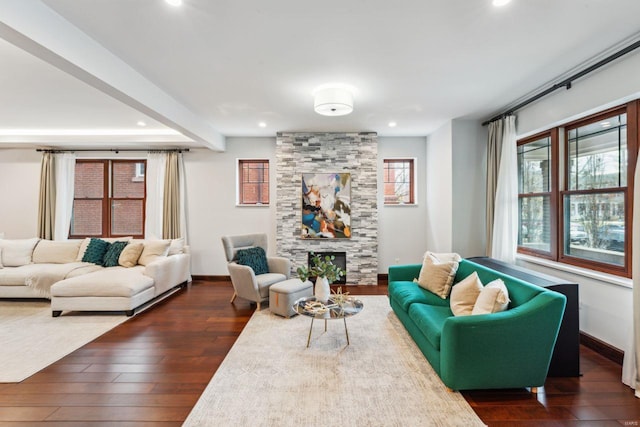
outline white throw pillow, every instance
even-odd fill
[[[501,279],[496,279],[485,286],[480,293],[473,308],[472,313],[473,315],[494,313],[504,311],[507,309],[510,301],[507,287]]]
[[[4,268],[3,267],[2,260],[2,248],[0,248],[0,269]]]
[[[75,262],[82,240],[57,241],[45,240],[43,239],[38,242],[33,252],[33,263],[45,263],[62,264]]]
[[[483,289],[483,285],[476,272],[474,272],[459,282],[453,285],[450,295],[450,306],[454,316],[471,315],[477,299]]]
[[[423,263],[417,282],[421,287],[437,295],[443,299],[446,299],[449,295],[459,264],[456,261],[440,263],[431,256],[425,256]]]
[[[176,239],[172,239],[171,242],[169,249],[168,256],[172,255],[179,254],[183,253],[185,244],[185,239],[183,238],[178,238]]]
[[[155,260],[159,257],[167,256],[171,242],[170,240],[144,240],[144,248],[138,260],[138,264],[146,266],[147,265]]]
[[[2,263],[4,267],[16,267],[29,264],[32,262],[33,251],[40,238],[32,238],[30,239],[7,240],[7,239],[0,240],[0,247],[2,250]]]

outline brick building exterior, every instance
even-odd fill
[[[92,236],[114,236],[123,235],[142,236],[144,232],[145,178],[145,161],[96,160],[77,160],[75,171],[75,183],[74,204],[71,231],[71,235],[75,237]]]

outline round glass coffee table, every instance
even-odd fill
[[[327,320],[337,320],[342,319],[344,323],[347,345],[350,345],[346,319],[360,313],[363,309],[363,303],[358,299],[351,297],[347,298],[344,303],[340,304],[335,303],[330,297],[326,303],[321,303],[314,297],[307,297],[294,301],[293,308],[297,313],[311,318],[311,323],[307,343],[307,349],[309,346],[314,320],[324,320],[325,332],[327,331]]]

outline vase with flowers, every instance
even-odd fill
[[[316,277],[315,290],[314,294],[317,300],[321,302],[326,303],[331,294],[330,285],[341,277],[346,273],[338,266],[333,263],[335,256],[331,255],[322,256],[318,254],[311,253],[311,259],[310,266],[301,266],[297,268],[297,272],[301,280],[306,281],[313,277]]]

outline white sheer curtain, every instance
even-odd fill
[[[75,181],[75,165],[76,157],[74,153],[57,153],[54,155],[55,169],[55,183],[56,187],[55,200],[55,212],[54,216],[55,220],[53,235],[53,240],[67,240],[69,234],[72,215]]]
[[[493,230],[491,249],[491,257],[514,264],[517,245],[518,217],[517,156],[515,116],[508,116],[503,119],[502,143],[495,198]]]
[[[146,187],[147,191],[146,200],[145,238],[159,239],[163,237],[163,221],[164,191],[164,186],[166,167],[166,153],[152,153],[148,153],[146,169]]]
[[[624,355],[622,378],[622,382],[635,390],[635,396],[640,399],[640,379],[638,375],[640,358],[640,264],[640,185],[634,185],[633,210],[632,228],[633,232],[632,239],[632,253],[633,255],[632,262],[633,296],[632,300],[633,308],[633,314],[629,340]],[[640,183],[640,157],[639,155],[636,165],[634,180],[636,184]]]

